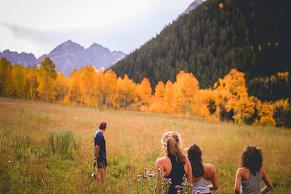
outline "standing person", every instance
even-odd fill
[[[218,188],[218,176],[215,167],[211,164],[207,163],[203,163],[202,156],[202,152],[199,146],[195,144],[194,144],[189,147],[187,152],[190,163],[191,163],[193,180],[192,185],[192,193],[194,194],[198,193],[203,194],[210,194],[212,189],[213,190],[217,190]],[[212,184],[209,183],[211,182]]]
[[[182,185],[184,175],[186,175],[188,183],[190,184],[192,183],[192,179],[191,166],[189,161],[187,157],[182,153],[181,146],[181,139],[180,135],[176,132],[174,131],[170,131],[172,132],[166,132],[163,136],[161,142],[165,151],[166,155],[156,160],[156,169],[158,170],[162,170],[165,177],[166,178],[170,178],[172,183],[169,188],[167,193],[170,194],[176,194],[179,189]]]
[[[97,166],[96,174],[97,182],[100,183],[104,183],[105,181],[105,176],[107,163],[106,154],[106,142],[104,137],[104,133],[107,127],[107,123],[105,122],[101,122],[99,126],[99,128],[96,132],[94,136],[94,149],[95,163]]]
[[[258,148],[254,146],[247,146],[242,155],[241,160],[241,167],[237,170],[236,174],[235,185],[235,193],[238,194],[257,194],[266,193],[271,190],[272,190],[273,187],[271,182],[270,179],[262,168],[263,164],[263,156],[262,151]],[[262,179],[263,181],[266,185],[263,189],[260,189],[260,183]]]

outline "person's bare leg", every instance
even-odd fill
[[[102,183],[102,168],[97,168],[96,173],[96,177],[97,183]]]
[[[97,183],[99,183],[104,184],[105,180],[105,169],[104,168],[101,168],[97,169],[96,177],[97,179]]]
[[[103,171],[103,183],[107,182],[106,181],[106,168],[104,168]]]

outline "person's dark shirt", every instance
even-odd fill
[[[100,147],[99,158],[101,160],[106,160],[106,144],[105,139],[102,132],[98,131],[95,133],[94,140],[94,152],[96,156],[96,146],[98,145]]]

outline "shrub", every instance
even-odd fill
[[[60,132],[50,132],[48,135],[48,143],[52,153],[57,155],[64,159],[74,159],[79,150],[79,144],[74,133],[70,131],[64,131]]]
[[[263,103],[261,103],[261,105],[259,109],[258,108],[259,119],[260,117],[259,122],[259,124],[265,126],[275,126],[276,124],[276,123],[273,117],[273,108],[271,104]]]
[[[274,118],[276,122],[277,126],[281,127],[283,126],[287,127],[291,127],[291,107],[288,100],[279,100],[273,103],[274,111]]]

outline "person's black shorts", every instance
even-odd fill
[[[107,160],[105,159],[99,160],[101,159],[97,159],[97,168],[106,168],[107,166]]]

